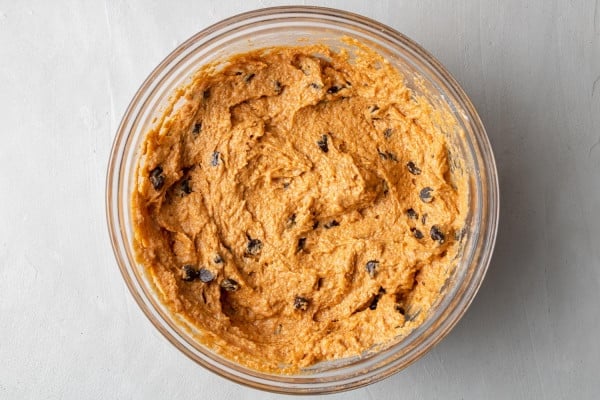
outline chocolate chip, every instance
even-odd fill
[[[304,237],[302,237],[298,239],[297,248],[297,252],[302,251],[304,249],[306,242],[306,238]]]
[[[386,138],[390,138],[393,132],[392,128],[386,128],[384,131],[384,137]]]
[[[421,222],[424,226],[425,225],[427,220],[428,215],[429,214],[425,213],[422,215]]]
[[[286,228],[289,229],[296,225],[296,215],[297,214],[293,213],[288,218],[286,222]]]
[[[199,274],[197,270],[195,269],[193,265],[185,265],[182,267],[183,273],[183,277],[182,279],[189,282],[194,280],[198,278]]]
[[[327,93],[329,94],[333,94],[337,93],[340,89],[340,87],[333,85],[335,86],[331,86],[328,90],[327,88]]]
[[[214,168],[215,167],[219,164],[220,152],[216,151],[214,151],[212,155],[211,162],[211,164]]]
[[[399,304],[396,304],[395,306],[395,310],[401,314],[404,315],[406,312],[403,306]]]
[[[312,228],[313,230],[317,229],[319,225],[319,221],[314,221]]]
[[[413,208],[409,208],[410,209],[406,210],[406,213],[409,219],[418,219],[418,214]]]
[[[275,81],[274,85],[274,89],[276,94],[280,94],[282,91],[282,87],[281,82],[277,81]]]
[[[195,124],[192,131],[193,135],[196,136],[201,132],[202,126],[202,122],[199,122]]]
[[[233,279],[229,278],[226,278],[220,283],[220,287],[223,289],[228,292],[234,292],[238,290],[239,290],[240,286],[238,282]]]
[[[208,283],[214,280],[215,276],[214,275],[211,271],[207,269],[202,267],[198,272],[198,276],[201,282],[206,283]]]
[[[247,244],[247,253],[250,255],[258,255],[260,252],[263,246],[262,242],[258,239],[253,239],[249,237],[248,236],[249,240]]]
[[[365,267],[368,273],[371,278],[374,278],[377,272],[378,271],[376,271],[379,265],[379,261],[377,260],[370,260],[366,263]]]
[[[192,189],[190,185],[190,178],[188,177],[184,179],[183,179],[180,184],[180,188],[182,193],[182,195],[188,195],[192,193]]]
[[[379,155],[382,160],[387,160],[398,161],[397,158],[397,156],[393,153],[389,151],[382,151],[378,148],[377,147],[377,151]]]
[[[429,187],[426,187],[422,189],[419,194],[420,199],[425,203],[430,203],[433,199],[432,193],[433,189]]]
[[[369,304],[369,309],[372,310],[376,310],[378,302],[380,297],[379,295],[375,295],[375,296],[372,301],[370,305]]]
[[[386,293],[385,289],[382,287],[381,286],[378,292],[373,298],[369,307],[370,310],[375,310],[382,295]]]
[[[149,175],[149,179],[151,183],[155,190],[159,190],[163,187],[165,179],[165,177],[163,174],[163,168],[159,165],[152,170]]]
[[[318,146],[324,153],[328,153],[328,136],[326,135],[322,135],[321,139],[318,141],[317,142]]]
[[[316,288],[318,291],[322,287],[324,282],[324,278],[320,277],[319,277],[316,284]]]
[[[219,254],[217,254],[213,260],[213,261],[215,264],[219,264],[223,263],[224,260],[223,259],[221,255]]]
[[[246,75],[244,79],[244,80],[246,83],[250,83],[255,76],[255,73],[251,73],[247,75]]]
[[[432,240],[437,241],[442,245],[445,241],[445,236],[441,231],[438,226],[434,225],[433,225],[430,230],[430,235],[432,239]]]
[[[424,237],[423,233],[419,230],[413,227],[409,230],[413,233],[413,236],[417,239],[422,239]]]
[[[293,302],[294,309],[304,311],[308,310],[307,309],[309,304],[309,300],[305,298],[300,296],[296,296],[294,299],[294,304]]]
[[[210,88],[208,88],[203,91],[203,97],[205,100],[209,98],[210,98],[211,92]]]
[[[325,224],[324,223],[324,228],[327,229],[329,229],[333,227],[339,226],[341,224],[338,221],[334,220],[333,220],[329,222]]]
[[[421,170],[411,161],[409,161],[406,165],[409,172],[414,175],[418,175],[421,174]]]

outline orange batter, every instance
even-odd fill
[[[317,362],[355,355],[406,333],[422,322],[448,276],[458,246],[455,237],[462,227],[466,210],[465,197],[458,185],[450,180],[447,143],[434,122],[431,106],[412,95],[399,72],[374,52],[359,50],[351,62],[347,52],[336,53],[324,46],[263,49],[236,56],[221,70],[206,68],[198,72],[191,83],[180,90],[169,107],[144,140],[132,202],[137,258],[149,270],[165,303],[201,331],[201,341],[215,351],[255,369],[290,372]]]

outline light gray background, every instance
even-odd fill
[[[143,80],[168,53],[189,36],[215,22],[239,12],[259,7],[284,4],[278,1],[216,1],[144,2],[137,0],[97,2],[63,1],[0,1],[0,399],[87,399],[278,398],[228,382],[194,364],[159,335],[138,309],[121,278],[107,236],[104,205],[105,172],[111,144],[124,109]],[[487,128],[499,167],[502,201],[498,242],[488,275],[470,310],[447,338],[430,353],[403,372],[369,387],[329,398],[376,399],[521,399],[544,398],[592,399],[600,397],[600,11],[599,1],[371,1],[324,1],[319,4],[343,8],[380,20],[415,39],[443,62],[469,93]]]

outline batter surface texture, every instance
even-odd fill
[[[451,180],[446,139],[437,127],[431,106],[415,97],[397,70],[378,55],[363,49],[350,56],[345,52],[335,52],[324,46],[263,49],[233,57],[221,68],[205,68],[174,94],[172,102],[148,133],[142,147],[132,202],[137,258],[150,274],[166,306],[197,328],[199,341],[227,357],[259,370],[292,372],[320,361],[352,356],[407,333],[423,321],[450,272],[466,210],[462,186]]]

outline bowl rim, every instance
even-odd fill
[[[179,45],[157,65],[139,87],[123,114],[112,145],[107,170],[105,200],[107,222],[111,244],[118,265],[125,282],[138,306],[156,329],[172,344],[188,357],[208,370],[232,381],[251,387],[277,393],[292,394],[311,394],[339,392],[357,388],[379,381],[405,368],[420,358],[444,338],[464,315],[483,282],[492,256],[497,234],[499,215],[499,188],[496,165],[490,142],[482,122],[469,98],[455,79],[438,60],[416,42],[392,28],[368,17],[339,9],[316,6],[277,6],[247,11],[222,20],[201,30]],[[189,48],[199,41],[209,41],[216,32],[223,36],[229,33],[228,27],[261,17],[266,18],[265,21],[308,17],[353,24],[353,27],[377,27],[379,34],[398,42],[419,55],[420,59],[440,76],[447,90],[458,100],[471,120],[475,139],[473,143],[482,161],[482,171],[487,179],[487,196],[481,195],[487,203],[487,214],[481,217],[487,221],[486,229],[482,232],[484,248],[480,250],[478,266],[470,280],[474,282],[462,295],[458,314],[444,320],[440,328],[436,328],[425,346],[413,353],[408,361],[390,368],[390,363],[375,369],[377,373],[362,379],[355,379],[341,384],[310,388],[285,387],[272,384],[282,382],[274,380],[262,383],[242,377],[223,369],[221,364],[215,366],[200,358],[176,339],[177,331],[161,324],[150,311],[140,295],[140,289],[147,290],[138,282],[133,282],[128,271],[128,256],[123,257],[121,246],[125,238],[120,222],[122,218],[114,218],[120,211],[115,213],[120,196],[124,157],[123,147],[133,131],[127,129],[132,119],[140,118],[138,112],[146,94],[147,88],[165,73],[166,68],[179,58]],[[115,178],[119,190],[114,190]],[[247,371],[253,370],[241,365]]]

